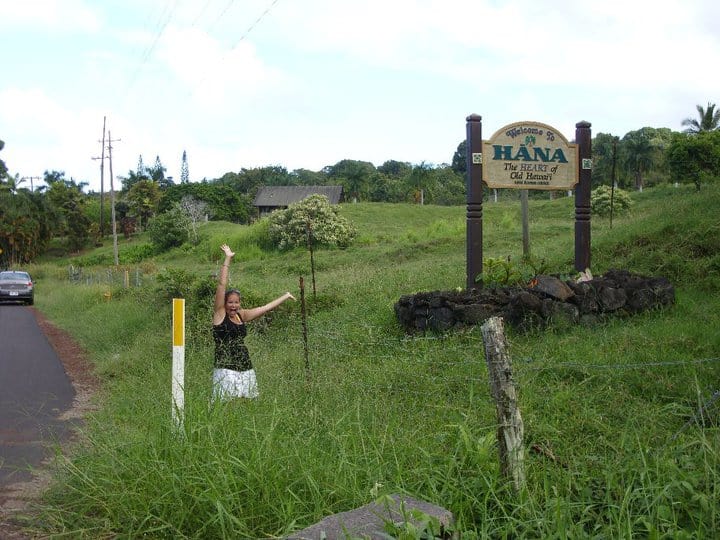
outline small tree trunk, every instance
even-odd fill
[[[302,276],[300,276],[299,281],[301,305],[302,332],[303,336],[304,352],[306,378],[309,382],[310,378],[309,350],[308,343],[307,320],[305,293],[304,280]]]
[[[316,286],[315,275],[314,252],[312,232],[312,224],[308,221],[306,225],[307,241],[308,249],[310,254],[311,270],[312,282],[313,296],[313,300],[317,299],[316,298]]]

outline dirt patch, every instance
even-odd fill
[[[100,382],[94,373],[93,366],[85,352],[69,333],[53,325],[41,312],[31,307],[39,326],[60,359],[76,393],[72,406],[59,417],[59,420],[82,419],[89,411],[93,410],[92,397],[100,389]],[[51,480],[50,461],[35,470],[31,481],[14,483],[0,492],[0,536],[5,540],[25,540],[39,537],[23,530],[21,523],[32,515],[33,505],[47,488]],[[64,442],[64,450],[69,450],[72,444],[77,441],[75,437]]]

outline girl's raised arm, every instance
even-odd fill
[[[257,318],[270,311],[289,299],[295,300],[295,297],[289,292],[286,293],[265,305],[254,308],[240,310],[243,321],[248,322]]]
[[[225,293],[227,285],[229,270],[229,266],[234,256],[234,253],[227,244],[223,244],[221,248],[225,254],[225,258],[219,274],[214,303],[214,312],[216,316],[214,319],[217,319],[217,315],[221,315],[220,320],[225,316]]]

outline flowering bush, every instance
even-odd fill
[[[338,207],[330,204],[326,196],[316,194],[290,206],[285,210],[280,210],[272,213],[269,218],[269,233],[272,240],[280,249],[288,249],[293,247],[307,245],[309,235],[313,245],[335,246],[342,248],[348,247],[357,234],[357,230],[353,224],[338,214]]]
[[[603,185],[591,191],[591,208],[592,214],[599,216],[609,216],[611,207],[611,187]],[[615,188],[612,199],[612,203],[613,213],[620,214],[629,211],[632,205],[632,201],[629,194],[621,189]]]

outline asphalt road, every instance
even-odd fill
[[[38,325],[32,310],[22,305],[0,304],[0,493],[8,486],[17,482],[28,482],[32,477],[32,469],[51,455],[53,445],[69,436],[73,427],[72,422],[59,417],[72,406],[75,391],[57,355]]]

